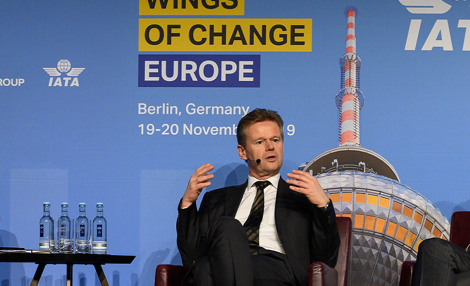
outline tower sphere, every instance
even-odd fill
[[[400,182],[398,176],[390,163],[374,152],[359,146],[341,146],[322,153],[307,164],[303,165],[299,168],[316,176],[320,184],[333,202],[337,216],[350,217],[353,223],[348,285],[398,285],[400,272],[402,263],[407,260],[416,260],[418,246],[425,239],[436,237],[448,240],[450,226],[448,221],[432,203],[415,191]]]

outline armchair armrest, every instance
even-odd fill
[[[401,274],[400,279],[399,286],[411,286],[412,282],[412,276],[414,268],[415,262],[416,261],[404,261],[402,265]]]
[[[309,272],[309,286],[334,286],[338,285],[338,273],[336,269],[332,268],[325,264],[321,262],[315,262],[311,264]]]
[[[189,269],[189,268],[185,266],[177,265],[162,264],[157,266],[155,276],[155,286],[181,286],[182,281]]]

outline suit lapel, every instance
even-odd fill
[[[227,191],[225,203],[225,206],[224,215],[232,217],[235,217],[237,211],[247,186],[247,180],[244,184],[230,188]]]
[[[275,219],[278,232],[282,232],[280,228],[282,228],[282,223],[285,216],[286,207],[285,206],[283,197],[290,191],[289,186],[281,177],[278,184],[277,197],[276,196],[275,212]]]

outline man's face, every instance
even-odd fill
[[[258,179],[263,180],[277,174],[282,166],[284,153],[283,144],[278,124],[272,121],[265,121],[251,124],[246,130],[246,142],[245,147],[238,145],[238,150],[240,158],[247,161],[250,173],[250,175]],[[259,158],[260,163],[256,163]]]

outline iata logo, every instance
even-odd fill
[[[409,12],[413,14],[443,14],[447,12],[452,6],[448,4],[442,0],[399,0],[400,3],[406,7]]]
[[[454,19],[449,26],[449,19],[442,19],[440,15],[440,19],[434,19],[427,17],[424,19],[411,19],[405,46],[405,50],[415,50],[430,51],[435,49],[445,51],[454,51],[454,49],[465,51],[470,51],[470,19],[459,19],[456,26]],[[400,3],[405,6],[408,11],[413,14],[445,14],[453,7],[442,0],[399,0]],[[452,40],[452,35],[459,35],[464,33],[463,42],[460,36]],[[434,21],[433,27],[429,31],[429,21]],[[423,20],[426,23],[425,28],[421,28]],[[467,0],[463,0],[465,3]]]
[[[49,75],[50,77],[48,86],[79,86],[78,77],[85,68],[71,68],[71,63],[65,59],[61,59],[57,64],[57,68],[43,68]]]

